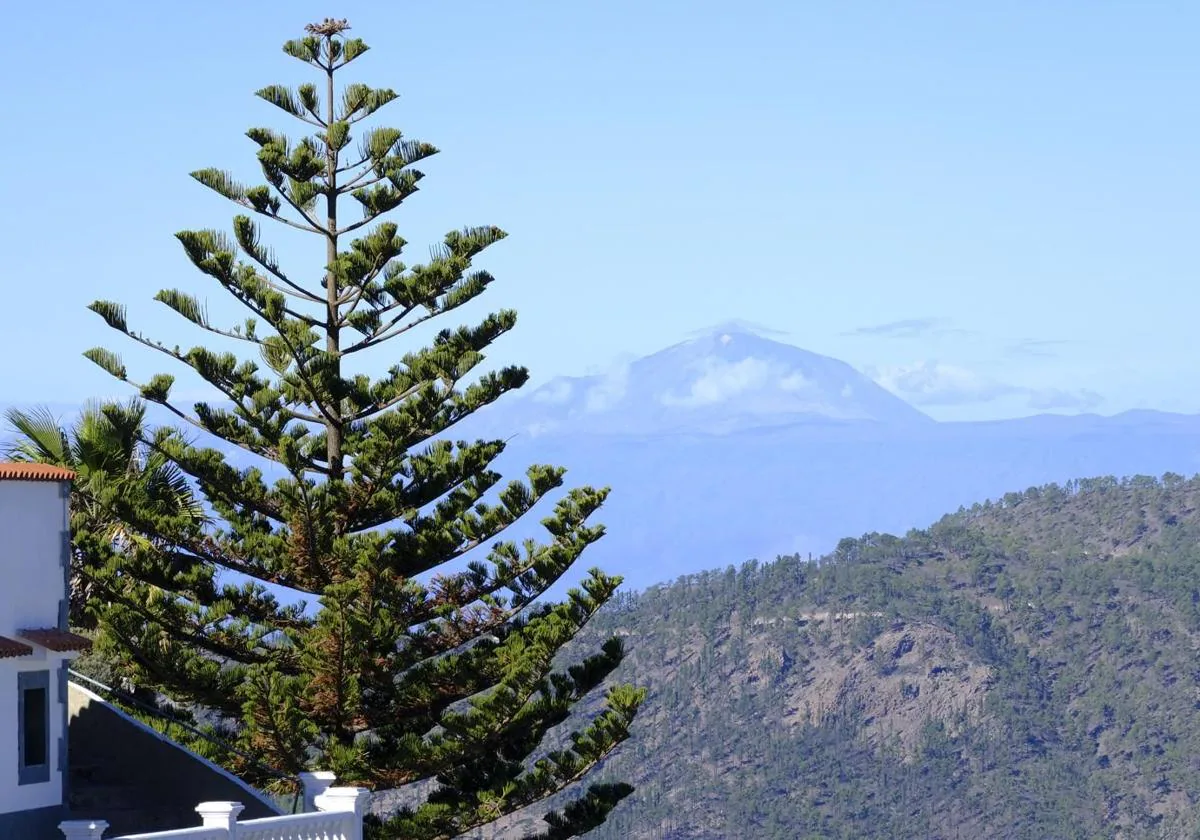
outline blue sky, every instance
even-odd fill
[[[417,260],[445,231],[469,224],[498,224],[511,234],[481,261],[499,280],[472,315],[503,305],[519,310],[522,322],[490,359],[528,364],[536,379],[601,370],[618,358],[650,353],[703,326],[737,317],[784,332],[788,342],[846,360],[942,419],[966,419],[1085,409],[1109,413],[1137,407],[1200,412],[1200,344],[1194,324],[1200,305],[1200,115],[1199,3],[1185,2],[842,3],[678,0],[273,4],[207,0],[186,16],[177,4],[24,3],[7,11],[9,71],[0,83],[11,122],[0,138],[6,169],[0,220],[8,309],[0,344],[0,402],[68,401],[121,391],[79,354],[99,342],[121,351],[139,376],[171,367],[136,352],[83,307],[96,296],[129,303],[131,322],[151,336],[188,344],[204,340],[151,298],[160,287],[177,287],[209,298],[214,315],[235,314],[185,259],[171,234],[183,228],[226,227],[235,209],[188,178],[191,169],[214,165],[254,177],[250,126],[292,127],[251,93],[262,85],[308,81],[307,69],[278,50],[310,20],[343,15],[374,49],[347,75],[403,95],[379,116],[444,152],[426,165],[422,191],[394,215]],[[321,265],[312,243],[267,227],[285,266]]]

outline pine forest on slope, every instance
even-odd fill
[[[638,789],[607,825],[587,836],[601,840],[682,840],[832,838],[1124,838],[1193,838],[1200,820],[1200,700],[1200,479],[1165,478],[1099,479],[1038,488],[965,510],[901,538],[880,534],[845,540],[819,564],[791,557],[694,575],[623,598],[602,613],[589,633],[625,635],[630,654],[615,677],[650,686],[651,692],[627,749],[606,767]]]

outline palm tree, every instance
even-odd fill
[[[71,428],[64,428],[47,408],[7,410],[5,419],[16,435],[2,453],[8,460],[52,464],[73,470],[77,475],[71,498],[72,553],[70,619],[72,626],[94,629],[96,621],[86,605],[99,591],[94,573],[114,553],[156,549],[152,541],[128,525],[121,513],[122,504],[149,504],[163,513],[186,516],[201,525],[208,517],[182,472],[167,457],[146,445],[145,404],[135,399],[125,403],[89,401]]]

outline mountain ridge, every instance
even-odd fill
[[[1190,474],[1200,471],[1200,416],[1136,410],[1111,416],[1045,414],[1007,420],[941,423],[919,413],[914,417],[894,394],[879,397],[884,411],[900,406],[897,422],[821,417],[797,411],[776,416],[739,411],[726,400],[696,423],[664,423],[667,414],[696,410],[665,405],[653,398],[670,390],[652,382],[638,392],[634,376],[587,380],[612,386],[602,393],[631,401],[640,392],[649,408],[632,426],[620,423],[637,405],[587,415],[601,427],[562,426],[556,433],[530,434],[527,425],[545,420],[553,405],[515,394],[465,420],[442,436],[453,439],[484,437],[508,441],[495,467],[509,478],[521,475],[531,463],[564,465],[568,484],[613,488],[597,519],[608,526],[606,537],[589,549],[584,562],[624,576],[628,587],[637,589],[705,568],[783,554],[824,554],[844,535],[873,529],[902,533],[941,514],[1011,490],[1073,479],[1079,475]],[[652,355],[650,365],[668,365],[677,396],[692,388],[704,373],[704,360],[723,350],[725,363],[768,356],[765,349],[790,348],[759,336],[711,330]],[[794,348],[802,356],[785,356],[827,367],[809,371],[821,394],[838,393],[850,366]],[[777,385],[796,365],[787,362],[757,370],[746,382]],[[533,515],[504,536],[514,539],[544,536]],[[231,463],[239,467],[262,466],[261,458],[227,447]],[[562,586],[576,584],[581,572],[571,571]],[[151,409],[152,423],[172,419]]]
[[[560,429],[553,415],[562,413],[571,394],[590,395],[594,411],[582,411],[578,405],[566,408],[569,413],[602,415],[610,421],[621,403],[642,398],[641,402],[683,408],[722,404],[768,428],[834,426],[870,422],[902,428],[977,427],[1018,423],[1128,423],[1171,419],[1181,423],[1200,415],[1138,408],[1106,415],[1090,411],[1072,413],[1042,412],[1014,417],[977,420],[936,420],[845,361],[768,337],[784,333],[734,319],[691,332],[688,338],[600,373],[556,376],[532,388],[522,389],[464,419],[457,428],[500,433],[507,426],[506,439],[521,422],[535,426],[533,437],[549,434],[552,425],[558,433],[600,433],[622,436],[749,432],[758,426],[752,423],[713,430],[684,417],[657,428],[630,429],[612,425],[586,424]],[[765,390],[795,395],[808,391],[808,401],[782,405],[783,411],[745,411],[744,397]],[[0,410],[44,406],[66,418],[76,414],[83,403],[56,401],[0,401]],[[853,394],[842,396],[845,386],[862,388],[869,398],[853,402]],[[847,406],[813,401],[813,385],[818,397],[852,400]],[[151,404],[148,411],[169,423],[178,419]],[[227,406],[229,402],[217,399],[212,405]],[[631,392],[630,378],[639,386]]]
[[[612,634],[623,637],[630,654],[614,678],[648,685],[651,693],[631,739],[605,770],[638,785],[637,792],[591,840],[724,840],[778,840],[1005,837],[1015,840],[1185,840],[1200,821],[1200,750],[1194,653],[1200,644],[1200,481],[1168,474],[1161,479],[1104,477],[1036,487],[953,513],[902,537],[876,532],[842,540],[819,564],[795,556],[704,571],[622,598],[594,620],[581,644]],[[514,825],[496,837],[521,836]]]

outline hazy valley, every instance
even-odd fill
[[[602,515],[610,533],[588,552],[589,561],[625,575],[628,586],[637,589],[685,574],[753,559],[768,560],[780,554],[823,555],[843,537],[872,531],[902,533],[959,508],[1036,485],[1101,475],[1191,474],[1200,469],[1200,417],[1147,411],[1109,417],[1050,415],[980,423],[936,422],[844,363],[732,327],[717,327],[701,337],[636,361],[612,376],[551,381],[529,395],[506,399],[453,433],[512,438],[499,463],[511,472],[537,461],[568,466],[568,482],[613,486]]]

